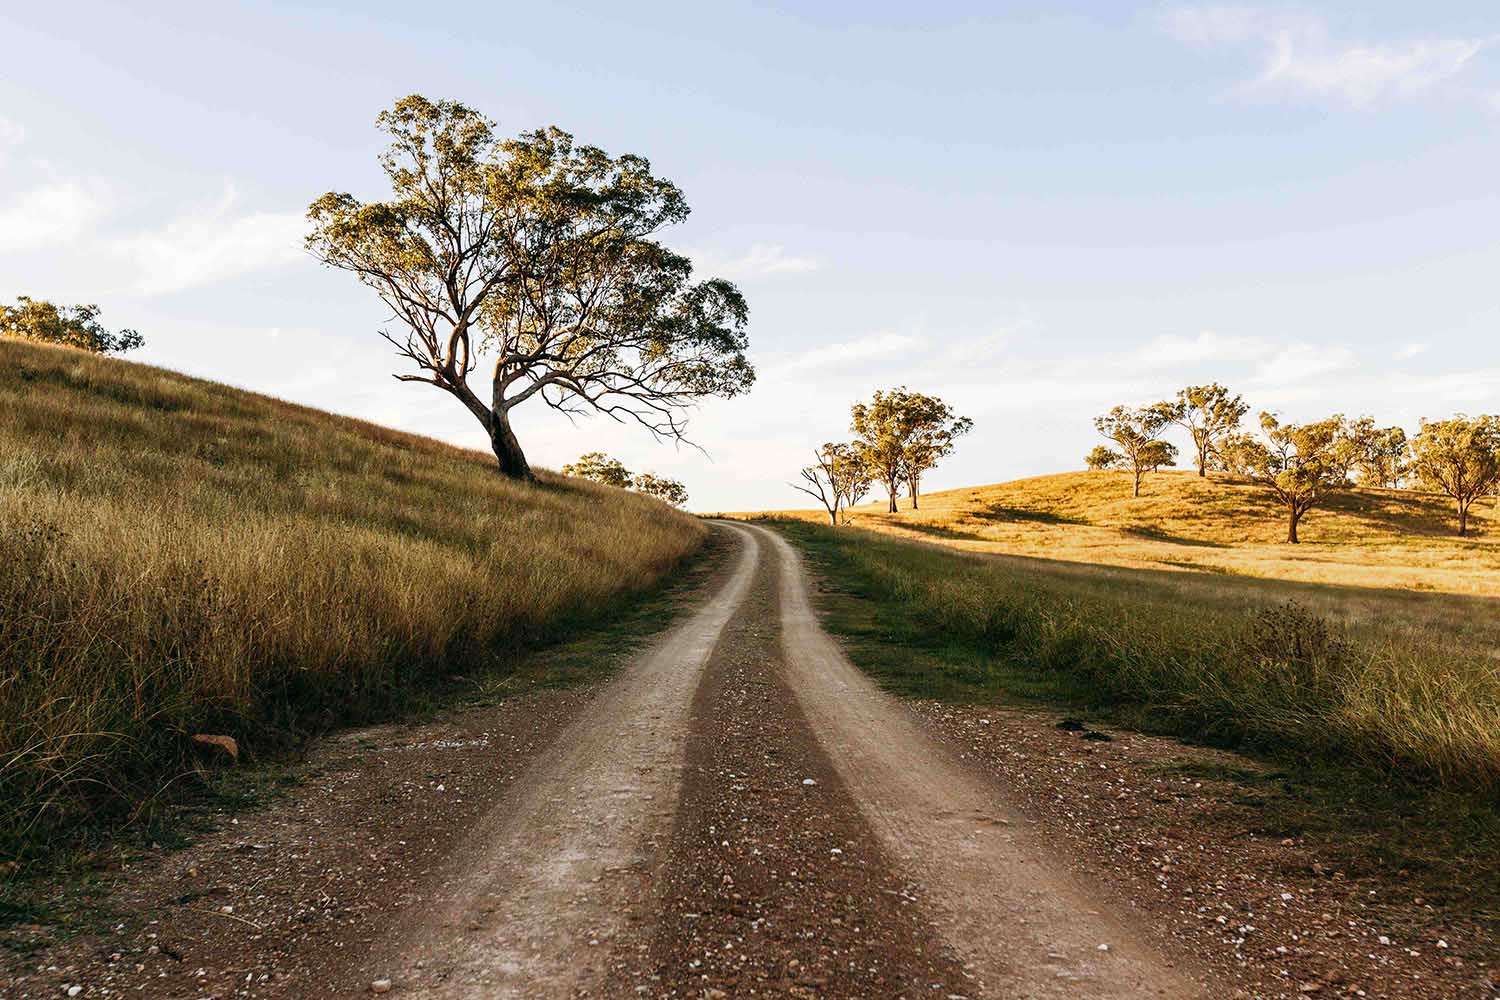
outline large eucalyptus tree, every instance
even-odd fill
[[[745,357],[747,306],[736,286],[722,279],[693,281],[691,261],[656,240],[659,231],[686,218],[689,209],[678,187],[652,174],[648,160],[631,154],[613,157],[553,127],[498,140],[493,122],[461,103],[410,95],[376,119],[391,141],[380,162],[392,188],[389,200],[366,203],[347,193],[328,192],[310,206],[307,248],[325,264],[350,272],[379,295],[393,316],[383,335],[413,367],[395,378],[433,385],[457,398],[485,428],[502,473],[521,480],[534,478],[512,426],[511,411],[534,397],[565,413],[598,412],[639,423],[656,436],[684,440],[686,410],[702,397],[735,395],[749,388],[755,376]]]

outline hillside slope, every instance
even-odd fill
[[[150,367],[0,339],[0,804],[0,856],[81,817],[119,815],[193,764],[193,733],[230,734],[252,750],[327,723],[375,715],[402,701],[409,691],[459,669],[504,669],[515,650],[549,639],[653,586],[699,546],[707,531],[697,520],[645,497],[543,473],[540,486],[501,479],[485,455]]]
[[[1314,583],[1500,596],[1500,521],[1490,500],[1474,505],[1472,537],[1458,538],[1452,505],[1440,496],[1412,491],[1355,489],[1306,514],[1302,524],[1303,545],[1286,546],[1284,516],[1264,489],[1221,477],[1201,479],[1191,472],[1164,472],[1146,477],[1140,498],[1132,498],[1128,473],[1075,472],[923,495],[915,512],[904,499],[898,514],[887,514],[884,502],[861,505],[851,512],[850,522],[860,527],[934,541],[962,549],[1140,569],[1187,570]],[[827,518],[820,513],[795,512],[798,516]]]

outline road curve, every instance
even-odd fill
[[[782,640],[788,680],[814,732],[892,859],[925,884],[939,931],[991,997],[1042,1000],[1139,1000],[1146,998],[1197,999],[1208,995],[1196,982],[1146,942],[1141,933],[1111,914],[1097,893],[1068,873],[994,783],[962,763],[922,731],[911,714],[855,668],[819,623],[810,604],[800,557],[779,533],[752,526],[779,565]]]
[[[625,918],[623,904],[637,888],[653,848],[670,824],[681,783],[689,710],[702,671],[725,626],[744,598],[760,558],[760,542],[742,527],[727,526],[741,544],[734,570],[715,596],[612,680],[557,740],[558,751],[523,780],[516,795],[479,825],[433,884],[440,888],[413,907],[413,913],[372,948],[366,982],[392,978],[397,994],[457,1000],[512,997],[561,998],[592,990],[604,975],[609,946]]]

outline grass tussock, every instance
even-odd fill
[[[454,670],[502,668],[516,651],[564,635],[571,624],[603,614],[655,583],[699,546],[706,531],[697,520],[644,497],[545,474],[537,487],[501,479],[484,455],[164,371],[66,350],[0,340],[0,858],[26,851],[46,834],[78,823],[130,816],[203,759],[189,738],[193,733],[230,733],[252,751],[331,723],[374,717]]]
[[[1472,631],[1423,625],[1457,615],[1450,595],[1429,595],[1436,607],[1423,609],[1383,595],[1347,595],[1260,581],[1217,582],[1185,588],[1180,574],[1103,570],[1082,573],[1073,563],[982,558],[933,546],[896,541],[871,532],[784,521],[780,525],[805,549],[835,590],[855,597],[864,609],[832,606],[830,624],[856,643],[856,656],[904,693],[974,700],[1041,694],[1129,712],[1152,728],[1298,759],[1352,763],[1453,788],[1500,791],[1500,662],[1493,644],[1479,640],[1493,623],[1494,601],[1471,597]]]

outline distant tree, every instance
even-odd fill
[[[621,489],[631,487],[632,475],[621,462],[600,452],[591,452],[581,455],[576,462],[563,465],[561,469],[562,474],[587,479]]]
[[[899,489],[904,482],[911,488],[914,509],[917,505],[921,476],[952,451],[954,439],[970,429],[973,422],[956,414],[940,399],[899,387],[891,390],[876,391],[869,403],[858,403],[853,406],[851,428],[857,437],[852,444],[874,480],[884,485],[888,494],[890,512],[896,512]]]
[[[635,476],[631,484],[635,491],[663,501],[673,506],[680,507],[688,502],[688,494],[684,485],[679,481],[649,473],[640,473]]]
[[[1214,468],[1237,477],[1246,478],[1252,475],[1254,462],[1260,443],[1250,434],[1239,430],[1225,435],[1217,442],[1211,460]]]
[[[1149,472],[1157,472],[1160,468],[1175,466],[1178,450],[1175,445],[1164,441],[1157,441],[1149,444],[1143,452],[1142,460]]]
[[[1251,478],[1271,492],[1287,511],[1288,521],[1287,543],[1298,544],[1298,524],[1304,514],[1334,493],[1348,487],[1350,469],[1358,458],[1358,450],[1351,437],[1347,422],[1340,416],[1305,424],[1282,424],[1274,414],[1264,412],[1259,416],[1265,442],[1253,442],[1248,455]]]
[[[366,204],[347,193],[329,192],[311,204],[307,248],[321,262],[352,273],[390,308],[398,333],[381,333],[417,371],[394,377],[435,386],[457,398],[485,428],[502,474],[525,481],[535,478],[512,428],[511,411],[535,396],[564,413],[599,412],[618,420],[634,420],[658,437],[684,439],[686,408],[704,397],[738,395],[751,385],[755,373],[745,358],[747,307],[740,292],[726,280],[692,281],[692,263],[655,240],[661,230],[686,218],[689,209],[677,186],[652,174],[647,159],[631,155],[612,157],[553,127],[498,141],[493,122],[458,102],[433,102],[413,94],[376,119],[391,141],[380,162],[392,188],[391,200]],[[490,368],[477,388],[468,380],[483,360]]]
[[[837,526],[844,497],[837,486],[836,458],[825,447],[814,452],[815,463],[798,470],[802,483],[790,483],[793,488],[818,500],[828,514],[832,526]]]
[[[1461,537],[1467,534],[1469,508],[1474,501],[1495,491],[1500,483],[1500,416],[1480,416],[1471,419],[1460,415],[1445,421],[1422,421],[1420,430],[1412,442],[1412,468],[1419,481],[1426,487],[1443,493],[1455,501],[1458,514],[1458,532]]]
[[[913,509],[918,508],[921,479],[924,473],[934,468],[939,461],[952,453],[956,439],[972,429],[973,424],[970,418],[957,415],[950,406],[938,398],[912,392],[909,399],[911,431],[903,458],[904,472]]]
[[[127,328],[111,334],[98,322],[99,306],[91,304],[68,307],[60,307],[49,301],[20,296],[15,307],[0,305],[0,335],[36,342],[70,347],[98,354],[122,353],[142,347],[145,339],[137,332]]]
[[[848,443],[825,443],[819,453],[821,458],[826,459],[828,472],[831,476],[833,489],[837,494],[842,508],[846,511],[855,506],[868,494],[873,485],[873,479],[867,466],[853,445]]]
[[[1103,445],[1096,445],[1085,458],[1086,464],[1088,469],[1097,471],[1118,468],[1124,461],[1124,456]]]
[[[1140,408],[1117,406],[1108,413],[1095,419],[1095,426],[1102,435],[1119,446],[1124,466],[1132,471],[1134,479],[1133,495],[1139,498],[1141,480],[1146,472],[1164,465],[1174,464],[1176,448],[1160,440],[1161,435],[1175,419],[1175,407],[1168,403],[1158,403]]]
[[[1172,408],[1172,420],[1189,431],[1196,451],[1196,461],[1199,477],[1205,477],[1216,445],[1222,437],[1236,430],[1248,409],[1240,396],[1231,394],[1227,388],[1215,382],[1207,385],[1188,386],[1178,391],[1176,400],[1169,404]]]
[[[1354,423],[1354,440],[1359,452],[1356,466],[1362,482],[1379,487],[1395,489],[1400,487],[1407,474],[1410,445],[1403,428],[1396,426],[1377,428],[1372,418],[1366,417]]]

